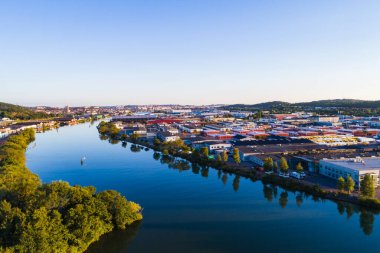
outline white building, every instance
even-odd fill
[[[170,142],[175,141],[180,139],[181,138],[177,135],[173,135],[169,132],[158,132],[157,134],[157,138],[164,142]]]
[[[364,177],[364,175],[369,174],[371,175],[375,183],[375,187],[379,185],[380,158],[380,157],[375,157],[365,158],[357,157],[355,158],[327,159],[320,160],[320,166],[319,170],[321,174],[331,178],[337,179],[341,176],[346,179],[349,175],[355,182],[355,186],[360,188],[360,182]]]

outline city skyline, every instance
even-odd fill
[[[374,100],[378,99],[380,74],[378,70],[380,66],[380,21],[378,17],[380,1],[320,1],[316,2],[294,1],[133,1],[81,1],[49,2],[5,1],[0,9],[0,21],[3,38],[0,42],[0,79],[2,89],[0,101],[28,106],[46,105],[55,106],[138,104],[232,104],[239,103],[252,104],[270,101],[302,102],[324,99],[340,99],[344,98]]]

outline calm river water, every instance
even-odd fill
[[[287,192],[279,187],[265,186],[260,182],[221,173],[212,169],[203,169],[179,161],[155,157],[152,150],[138,149],[131,144],[113,143],[99,138],[96,126],[89,123],[70,127],[65,127],[37,135],[35,143],[31,144],[27,152],[27,166],[45,182],[64,180],[74,184],[96,186],[98,190],[113,189],[118,190],[129,199],[143,205],[144,220],[132,226],[125,231],[116,231],[104,236],[87,251],[91,253],[100,253],[145,252],[149,253],[228,252],[304,252],[361,252],[380,252],[380,216],[367,211],[361,211],[355,206],[337,203],[327,200],[318,200],[298,192]],[[79,160],[85,156],[86,160],[82,165]]]

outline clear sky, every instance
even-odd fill
[[[282,100],[289,102],[336,98],[380,99],[380,0],[374,0],[159,0],[54,0],[34,1],[2,0],[0,4],[0,101],[26,105],[67,105],[166,104],[256,103],[265,101]]]

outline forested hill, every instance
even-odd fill
[[[322,100],[309,102],[299,103],[293,104],[297,106],[317,107],[321,107],[321,108],[325,107],[346,108],[363,108],[376,109],[380,108],[380,100],[374,101],[361,100],[349,99],[338,99],[334,100]]]
[[[280,101],[275,101],[256,104],[237,104],[224,106],[221,108],[228,110],[236,110],[251,111],[266,110],[272,113],[288,113],[302,110],[309,111],[326,114],[333,114],[337,113],[344,114],[361,115],[365,116],[374,115],[380,115],[380,100],[374,101],[365,100],[343,99],[335,99],[333,100],[322,100],[309,102],[295,103],[291,103]]]
[[[34,112],[34,111],[21,106],[0,102],[0,118],[4,118],[4,117],[12,119],[18,119],[25,120],[32,119],[47,118],[52,116],[50,115],[45,113],[39,112]]]

